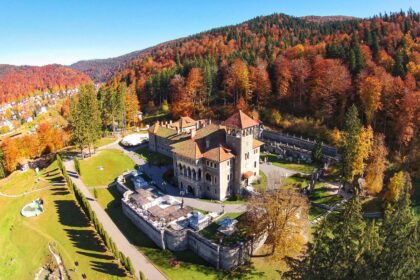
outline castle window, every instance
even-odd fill
[[[245,155],[245,158],[246,160],[249,159],[249,153],[248,151]]]
[[[206,181],[211,182],[211,175],[208,173],[205,175]]]
[[[257,161],[255,161],[254,164],[254,168],[258,167],[257,166]]]
[[[227,166],[231,165],[230,164],[230,160],[227,161]]]
[[[227,180],[230,180],[230,174],[227,175]]]

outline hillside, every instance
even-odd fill
[[[329,18],[322,20],[311,17],[307,19],[278,14],[253,19],[238,25],[218,28],[155,47],[127,64],[114,78],[108,81],[111,91],[120,83],[127,83],[129,89],[136,92],[145,113],[154,112],[167,100],[174,116],[187,115],[202,117],[223,118],[236,108],[258,112],[263,120],[284,129],[300,128],[298,133],[314,136],[318,133],[314,126],[342,129],[345,113],[352,104],[356,105],[366,125],[372,125],[375,131],[385,134],[388,145],[401,152],[412,150],[412,145],[418,145],[419,117],[420,45],[418,41],[420,34],[419,14],[413,11],[386,14],[368,19]],[[298,126],[283,118],[286,114],[303,119]],[[408,156],[418,159],[419,155],[413,153]],[[274,121],[273,113],[279,117]]]
[[[50,90],[55,91],[67,88],[73,88],[83,83],[90,81],[90,78],[85,74],[81,72],[62,65],[49,65],[40,67],[34,66],[22,66],[0,65],[0,104],[7,102],[15,101],[20,98],[25,97],[39,91]]]
[[[74,69],[83,72],[89,76],[94,82],[104,82],[110,79],[114,73],[121,69],[126,63],[137,57],[142,54],[146,50],[142,50],[138,51],[135,51],[118,57],[103,59],[82,60],[68,66]]]

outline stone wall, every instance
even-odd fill
[[[200,234],[190,229],[175,231],[167,229],[161,231],[143,217],[135,212],[123,199],[122,201],[122,208],[123,212],[135,226],[148,236],[159,248],[174,251],[181,251],[189,249],[212,265],[219,269],[230,269],[246,262],[251,256],[253,251],[260,247],[265,242],[266,236],[263,236],[255,242],[249,241],[233,247],[221,246],[200,235]]]

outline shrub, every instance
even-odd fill
[[[76,172],[81,176],[80,163],[78,159],[79,158],[75,158],[74,163]]]

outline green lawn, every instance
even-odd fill
[[[260,177],[257,182],[255,182],[252,184],[256,191],[260,192],[264,192],[267,188],[267,177],[265,173],[260,169],[259,174]]]
[[[267,161],[272,163],[274,165],[299,172],[311,174],[314,170],[314,169],[320,167],[316,164],[312,163],[311,164],[303,163],[297,164],[299,163],[293,163],[282,160],[277,157],[277,155],[268,153],[261,153],[261,158],[263,161],[265,157],[267,157]]]
[[[276,274],[274,263],[271,267],[266,262],[257,260],[259,264],[244,271],[240,270],[225,272],[218,271],[192,252],[188,250],[183,252],[177,252],[163,251],[156,246],[147,236],[134,226],[131,222],[122,212],[120,199],[122,198],[114,186],[107,189],[98,189],[98,201],[118,227],[131,242],[156,265],[166,274],[169,279],[197,279],[204,280],[227,279],[273,279],[272,276]],[[170,267],[170,260],[175,258],[180,261],[180,267]]]
[[[5,194],[14,195],[38,189],[45,187],[49,185],[49,183],[41,174],[37,175],[35,171],[31,169],[24,172],[18,171],[13,172],[10,176],[0,181],[1,182],[0,187],[0,192]]]
[[[140,148],[135,151],[135,152],[141,156],[145,161],[149,162],[153,165],[160,166],[170,165],[172,164],[172,160],[171,158],[156,152],[152,151],[147,148]]]
[[[112,182],[117,177],[127,170],[132,170],[134,167],[134,161],[129,157],[119,150],[110,149],[108,150],[103,150],[99,152],[91,157],[80,161],[81,171],[81,176],[83,181],[86,185],[91,187],[96,186],[106,186]],[[99,168],[102,167],[102,170]]]
[[[64,264],[69,272],[71,279],[82,279],[82,274],[86,274],[87,279],[126,279],[123,272],[118,266],[111,254],[106,251],[99,238],[75,202],[74,197],[65,186],[57,186],[46,190],[17,198],[10,198],[0,197],[0,246],[1,250],[0,259],[0,279],[34,279],[35,273],[50,260],[48,248],[48,243],[53,242],[63,260]],[[29,171],[25,173],[14,172],[9,178],[0,181],[0,192],[21,193],[34,188],[30,183],[36,180],[35,173]],[[20,211],[23,206],[37,198],[42,198],[44,202],[45,212],[38,217],[28,218],[20,216]],[[42,182],[58,182],[63,180],[55,163],[41,173]],[[50,176],[46,176],[49,170]],[[77,261],[78,266],[74,265]]]
[[[111,136],[107,136],[102,138],[97,141],[96,140],[95,147],[96,148],[98,148],[112,143],[116,141],[118,139],[115,137]]]

